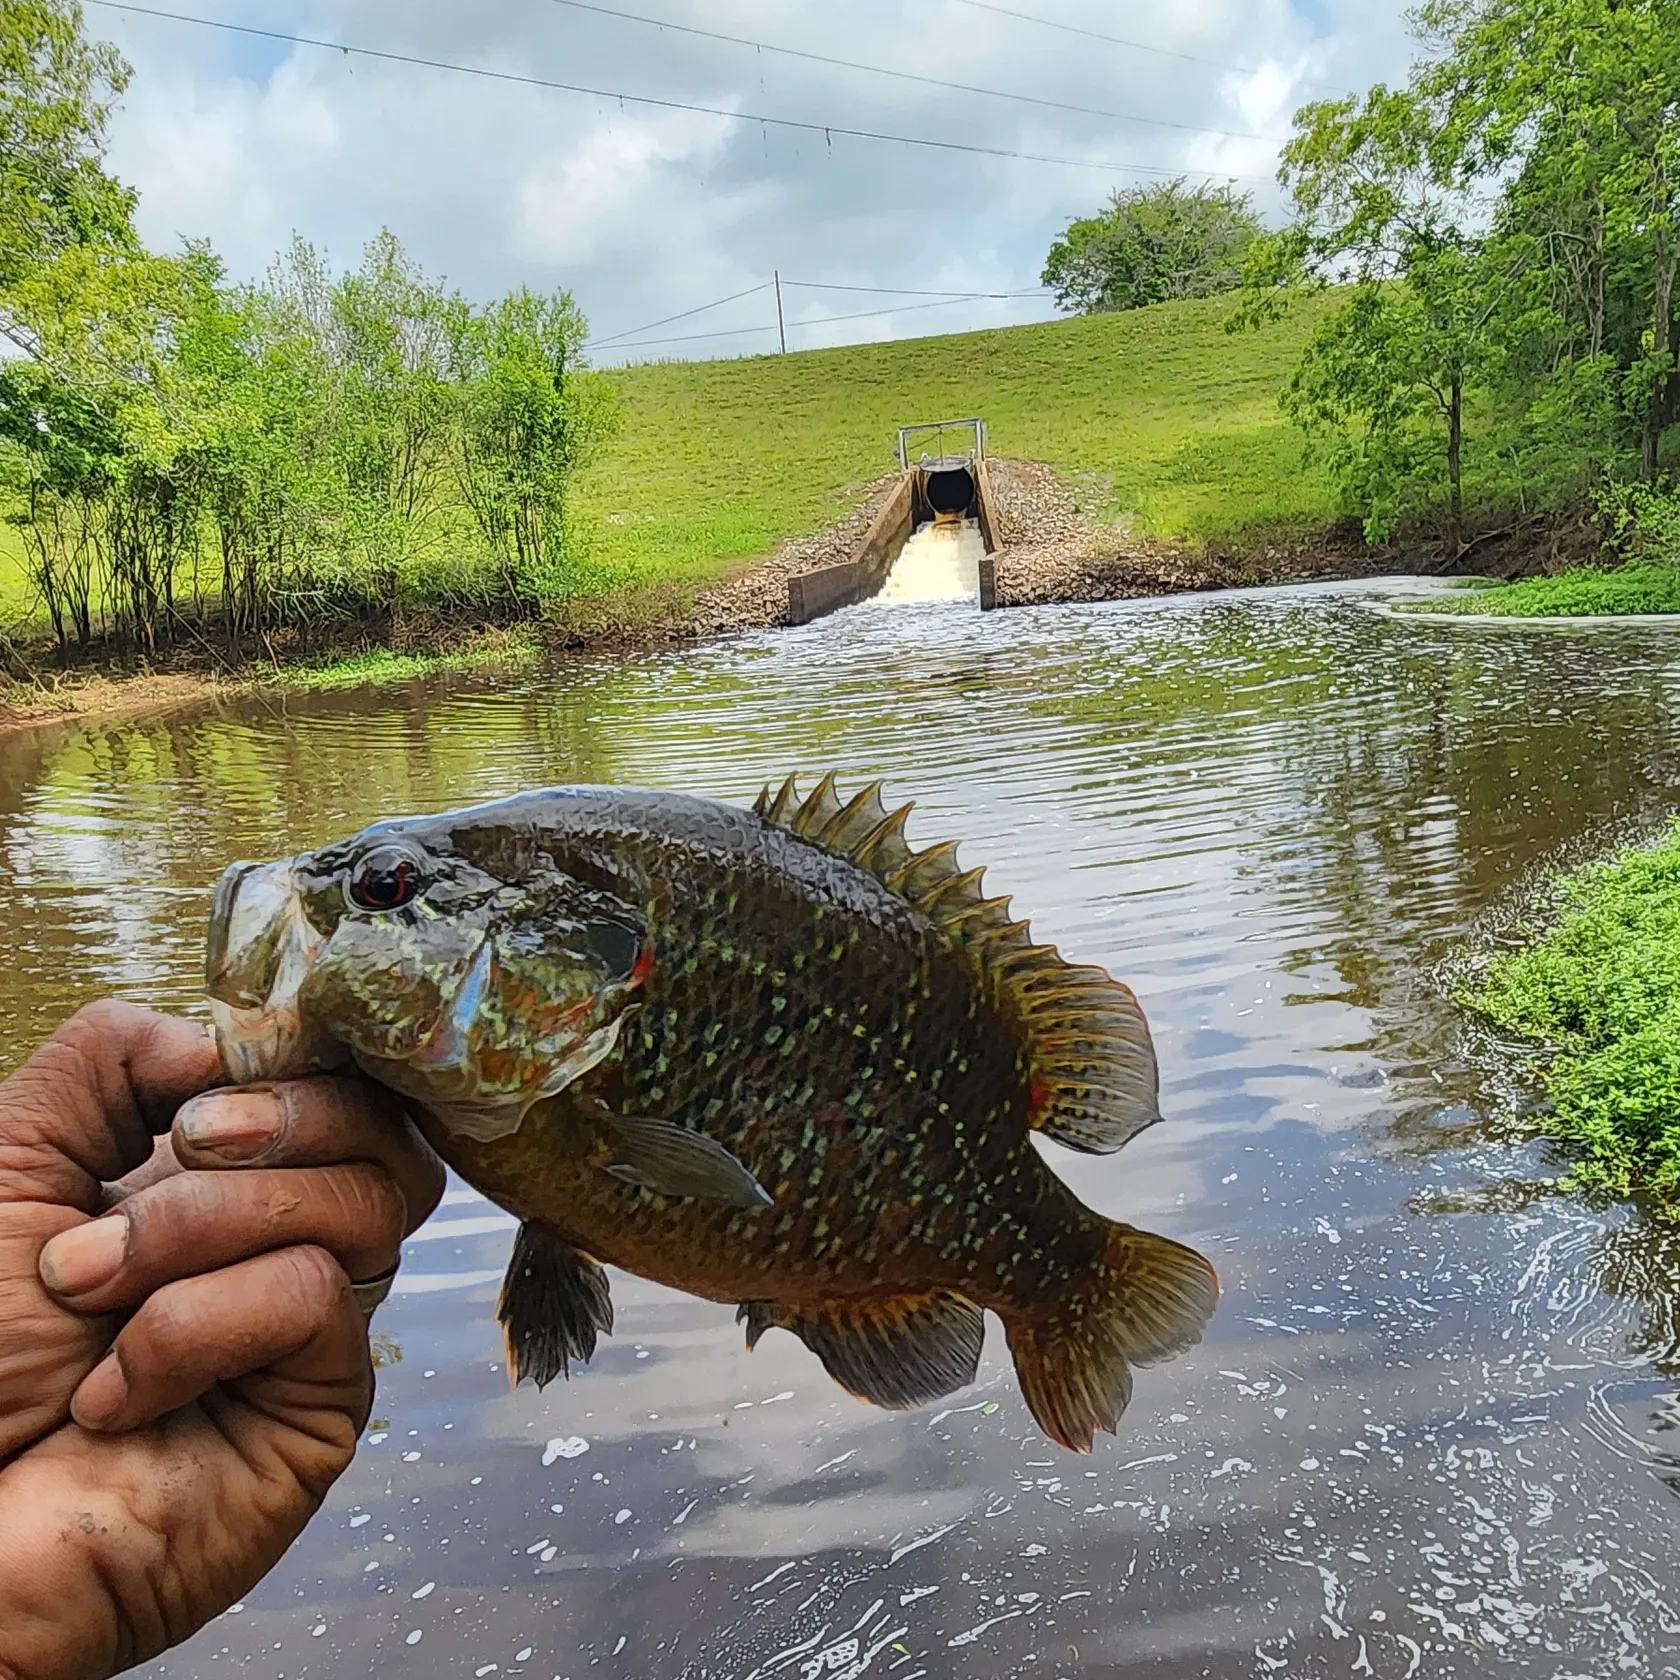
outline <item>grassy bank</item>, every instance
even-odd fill
[[[1234,305],[1223,297],[986,332],[724,361],[636,366],[616,374],[624,424],[606,459],[590,471],[577,498],[604,585],[675,579],[700,583],[772,548],[779,539],[819,529],[850,506],[860,487],[891,468],[895,433],[900,425],[975,415],[987,421],[992,453],[1044,462],[1089,491],[1087,510],[1100,518],[1131,517],[1146,534],[1237,549],[1325,527],[1334,513],[1332,488],[1303,458],[1302,439],[1279,411],[1278,398],[1318,312],[1335,301],[1322,298],[1260,332],[1229,335],[1223,328]]]
[[[273,675],[273,686],[294,691],[323,691],[414,680],[450,671],[521,665],[536,657],[541,647],[534,634],[522,634],[516,629],[489,640],[480,638],[468,647],[452,652],[402,652],[383,647],[373,647],[334,659],[281,666]]]
[[[1550,1104],[1542,1123],[1578,1157],[1573,1177],[1581,1184],[1621,1194],[1638,1189],[1680,1195],[1680,822],[1653,843],[1628,849],[1558,882],[1558,918],[1527,947],[1494,960],[1481,983],[1462,997],[1500,1028],[1540,1042],[1553,1051],[1546,1077]]]
[[[1680,566],[1636,561],[1608,571],[1584,569],[1522,580],[1508,585],[1471,590],[1409,610],[1482,616],[1549,617],[1680,613]]]

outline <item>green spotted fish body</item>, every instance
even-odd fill
[[[1113,1151],[1157,1118],[1154,1050],[1134,995],[1099,969],[1071,965],[1031,937],[946,844],[915,852],[875,786],[845,800],[827,777],[803,800],[791,781],[750,811],[672,793],[565,787],[437,817],[397,820],[284,865],[230,869],[218,897],[209,964],[226,1059],[236,1077],[271,1076],[348,1057],[413,1100],[432,1143],[466,1179],[523,1220],[499,1308],[514,1373],[544,1382],[587,1357],[612,1321],[604,1264],[738,1307],[750,1346],[772,1327],[798,1335],[847,1390],[887,1407],[927,1403],[974,1380],[986,1308],[1002,1318],[1027,1403],[1049,1437],[1081,1451],[1125,1409],[1132,1368],[1197,1341],[1218,1297],[1212,1268],[1194,1251],[1087,1210],[1044,1164],[1031,1133],[1083,1151]]]

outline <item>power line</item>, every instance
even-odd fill
[[[1110,174],[1134,173],[1171,178],[1196,176],[1207,179],[1241,180],[1270,185],[1270,178],[1211,171],[1179,170],[1141,164],[1035,154],[987,146],[764,115],[599,88],[507,71],[338,42],[139,5],[127,0],[84,0],[87,4],[110,10],[189,24],[244,36],[308,46],[339,54],[463,74],[503,83],[572,93],[597,99],[724,118],[733,121],[823,135],[830,143],[835,136],[902,145],[923,149],[1087,169]]]
[[[621,338],[628,337],[699,314],[767,289],[771,283],[764,282],[706,304],[607,337],[590,341],[595,346],[603,346]]]
[[[637,349],[677,343],[687,343],[764,333],[774,333],[778,330],[773,322],[762,326],[737,329],[730,329],[700,334],[678,336],[646,341],[636,344],[621,344],[615,348],[623,351],[632,351]]]
[[[1051,289],[1043,287],[997,292],[932,290],[826,283],[803,282],[785,279],[781,282],[785,287],[867,293],[882,295],[932,297],[954,299],[996,299],[1043,295]]]
[[[971,299],[961,296],[953,296],[937,302],[874,310],[788,322],[789,330],[801,327],[818,327],[845,322],[943,307]],[[733,329],[694,335],[683,335],[633,344],[618,344],[617,349],[627,351],[676,343],[695,342],[777,331],[774,323],[762,326]],[[1014,294],[973,294],[977,297],[1029,296],[1034,294],[1018,293]]]
[[[1011,292],[938,291],[781,280],[783,287],[934,298],[949,302],[1046,295],[1043,287]],[[606,348],[646,331],[703,313],[770,288],[773,282],[764,282],[700,306],[604,337],[588,340],[587,349]],[[736,336],[742,333],[771,330],[756,327],[649,341],[653,343],[687,342],[703,338]],[[891,313],[895,310],[863,312],[867,314]],[[849,319],[862,317],[847,316],[824,319]],[[794,322],[795,326],[809,323]]]
[[[1263,139],[1281,144],[1285,137],[1256,135],[1080,105],[1064,101],[974,85],[852,61],[807,50],[766,43],[685,24],[619,10],[585,0],[551,0],[572,9],[791,58],[937,88],[1029,104],[1034,106],[1144,125],[1237,139]]]
[[[1255,67],[1246,67],[1181,52],[1012,9],[986,0],[957,0],[960,4],[1022,22],[1182,61],[1244,75],[1252,75]],[[1330,88],[1333,84],[1311,79],[1310,85]]]

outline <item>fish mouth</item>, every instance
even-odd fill
[[[345,1065],[349,1050],[326,1032],[304,1021],[298,993],[324,941],[303,910],[291,861],[263,864],[241,861],[225,869],[215,891],[206,946],[206,981],[223,1072],[231,1084],[243,1084],[296,1077]]]

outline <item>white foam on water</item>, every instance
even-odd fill
[[[877,598],[884,602],[916,602],[979,597],[979,563],[985,553],[985,543],[977,520],[967,519],[955,524],[928,523],[911,534]]]

